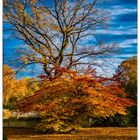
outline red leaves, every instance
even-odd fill
[[[120,103],[122,105],[120,106],[127,107],[128,107],[136,105],[136,103],[135,103],[131,100],[129,98],[129,100],[126,98],[117,98],[116,102]]]
[[[72,103],[74,103],[78,104],[84,102],[80,99],[74,99],[73,98]]]
[[[50,78],[46,75],[39,75],[38,77],[41,79],[47,79]]]
[[[59,76],[55,77],[52,81],[47,79],[41,82],[45,83],[46,87],[36,93],[35,95],[28,98],[19,104],[18,107],[23,109],[24,111],[27,108],[31,110],[32,110],[34,105],[35,110],[45,112],[43,111],[48,112],[52,114],[59,115],[63,114],[67,115],[74,114],[79,110],[88,114],[93,114],[93,116],[100,117],[104,117],[113,115],[117,113],[124,114],[125,114],[126,107],[129,107],[136,104],[127,98],[123,98],[127,95],[126,94],[123,89],[119,88],[117,83],[107,78],[95,77],[88,75],[78,75],[75,71],[71,71],[64,68],[60,68],[62,69],[59,69]],[[49,78],[47,77],[42,75],[41,78]],[[87,106],[83,108],[83,106]],[[22,104],[23,106],[20,105]]]

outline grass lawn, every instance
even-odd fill
[[[129,128],[123,127],[125,128],[115,127],[104,127],[106,128],[100,127],[102,128],[86,128],[80,129],[80,131],[78,133],[74,134],[49,134],[45,135],[27,134],[26,135],[10,134],[8,136],[8,140],[136,140],[137,138],[137,128],[133,127],[127,127]]]

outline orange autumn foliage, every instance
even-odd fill
[[[101,78],[95,76],[95,77],[92,76],[87,74],[81,75],[75,72],[76,71],[71,71],[64,68],[63,67],[60,71],[60,75],[56,77],[49,79],[47,79],[45,75],[44,77],[42,86],[43,85],[44,85],[42,89],[38,91],[34,95],[29,97],[24,100],[20,101],[17,105],[18,108],[22,111],[29,111],[34,110],[40,112],[45,120],[46,120],[47,124],[45,127],[52,127],[57,131],[66,125],[67,121],[71,119],[71,124],[80,125],[80,124],[83,120],[84,119],[90,116],[97,117],[107,117],[112,116],[116,114],[119,114],[126,115],[126,108],[135,105],[135,103],[129,99],[125,98],[126,94],[123,89],[120,89],[116,83],[109,83],[106,85],[104,85],[105,80],[103,77],[103,81]],[[43,124],[44,122],[43,126],[44,128],[45,122],[44,121]],[[40,77],[43,78],[43,76]]]
[[[58,75],[54,77],[49,77],[41,75],[40,77],[42,81],[41,80],[42,89],[38,91],[33,95],[21,101],[17,105],[18,109],[26,112],[36,110],[34,111],[40,112],[42,119],[42,123],[38,126],[38,130],[42,131],[46,131],[50,130],[54,132],[61,132],[61,133],[72,130],[74,128],[78,128],[82,126],[83,121],[90,117],[104,117],[104,118],[118,114],[126,115],[126,108],[136,104],[131,100],[126,98],[126,94],[123,89],[120,89],[117,83],[112,81],[112,79],[97,77],[96,74],[90,73],[82,74],[78,74],[77,72],[65,69],[66,68],[61,68]]]

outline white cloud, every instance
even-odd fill
[[[131,43],[132,44],[133,43],[137,43],[137,39],[127,39],[123,41],[124,42],[119,43],[119,45],[121,48],[132,47]]]
[[[119,55],[114,57],[114,58],[118,57],[116,58],[121,58],[132,57],[136,55],[137,54],[119,54]]]
[[[97,75],[98,75],[106,77],[112,77],[115,73],[119,65],[125,60],[126,60],[126,57],[132,57],[136,55],[134,54],[125,54],[121,55],[117,55],[110,58],[105,58],[103,59],[109,63],[104,63],[106,64],[102,65],[102,68],[98,67],[99,66],[94,66],[95,69],[96,67]],[[98,62],[103,63],[103,60],[101,59],[99,59]]]
[[[137,12],[136,8],[127,8],[123,6],[112,6],[112,8],[107,11],[110,13],[112,13],[110,14],[114,16],[122,14],[127,14],[135,12]]]
[[[126,30],[124,30],[125,28],[120,27],[122,28],[119,27],[118,29],[114,30],[102,30],[100,29],[96,31],[96,34],[108,34],[119,35],[123,35],[136,34],[137,30],[135,28],[131,29],[128,29],[126,33]]]
[[[113,57],[109,57],[111,58],[106,58],[100,59],[100,58],[97,60],[99,65],[100,63],[102,67],[103,68],[96,66],[94,66],[95,70],[96,68],[97,74],[98,75],[106,77],[111,77],[115,72],[118,66],[119,64],[120,66],[120,63],[124,60],[126,59],[122,59],[115,57],[117,58]]]

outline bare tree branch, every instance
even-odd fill
[[[26,45],[31,51],[28,52],[21,56],[21,61],[29,65],[31,64],[38,63],[42,65],[44,70],[47,75],[57,74],[57,70],[61,67],[65,67],[69,69],[73,69],[75,67],[79,65],[97,65],[99,64],[92,63],[96,57],[107,55],[116,52],[116,45],[107,45],[99,43],[100,42],[95,43],[90,47],[85,46],[82,41],[89,37],[95,37],[97,28],[106,27],[106,22],[109,17],[105,14],[100,15],[100,10],[96,7],[98,0],[89,1],[83,0],[78,0],[74,1],[68,0],[55,0],[50,7],[46,1],[40,0],[33,1],[25,0],[4,0],[4,23],[12,25],[11,30],[15,31],[15,37],[23,41]],[[90,58],[90,62],[86,61]],[[8,31],[10,29],[4,29]]]

